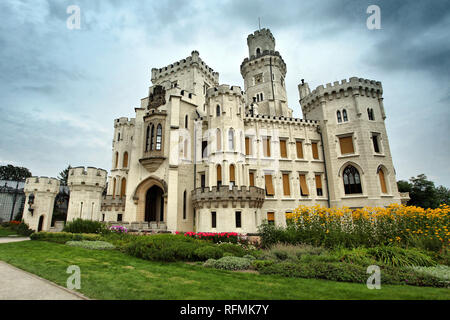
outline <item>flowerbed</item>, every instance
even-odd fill
[[[353,210],[349,208],[329,208],[318,206],[311,207],[303,206],[298,207],[294,212],[286,214],[287,228],[283,229],[267,225],[262,225],[262,245],[269,246],[278,242],[295,244],[306,243],[318,246],[335,247],[339,246],[352,247],[365,246],[370,247],[380,245],[396,244],[403,246],[412,246],[433,251],[439,251],[448,247],[450,242],[450,233],[448,229],[450,222],[450,206],[444,205],[436,209],[425,209],[417,207],[393,204],[385,208],[369,207]]]
[[[186,232],[185,231],[184,236],[189,237],[196,239],[206,240],[211,241],[215,243],[225,242],[238,243],[247,243],[247,237],[241,234],[240,234],[233,232],[212,233],[206,232],[197,232],[199,233],[191,232]],[[178,235],[183,233],[177,231],[176,234]]]

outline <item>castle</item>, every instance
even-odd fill
[[[288,104],[285,83],[286,65],[279,52],[275,50],[275,39],[269,29],[260,29],[247,37],[249,56],[243,60],[240,69],[244,82],[244,88],[219,83],[219,75],[199,57],[199,52],[194,51],[186,58],[159,69],[151,69],[152,86],[135,111],[135,118],[119,118],[114,121],[114,137],[112,145],[112,167],[109,177],[104,169],[76,167],[69,171],[68,185],[70,189],[70,196],[67,221],[79,218],[124,223],[141,229],[179,231],[254,233],[263,221],[279,225],[285,225],[285,215],[300,205],[344,206],[355,208],[366,206],[386,206],[403,200],[397,189],[395,174],[385,124],[385,118],[381,82],[354,77],[311,90],[303,80],[298,86],[303,119],[294,118]],[[24,219],[34,230],[49,230],[52,206],[59,184],[58,180],[44,177],[31,177],[26,180],[25,191],[27,197],[24,212]]]

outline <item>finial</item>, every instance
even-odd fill
[[[304,79],[301,79],[302,85],[304,84]]]
[[[258,17],[259,31],[261,31],[260,17]]]

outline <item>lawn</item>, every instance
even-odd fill
[[[450,290],[439,288],[384,285],[380,290],[370,290],[363,284],[337,282],[311,279],[291,278],[207,269],[197,265],[182,263],[163,263],[146,261],[126,255],[117,251],[95,251],[42,241],[26,241],[13,243],[0,244],[0,259],[15,266],[64,286],[68,275],[65,271],[69,265],[78,265],[81,270],[81,287],[80,292],[93,299],[271,299],[275,300],[280,299],[450,299]]]
[[[0,225],[0,237],[6,237],[10,235],[16,235],[16,232],[13,231],[2,227]]]

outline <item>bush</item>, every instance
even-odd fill
[[[30,229],[28,225],[27,224],[22,222],[23,223],[18,224],[15,230],[19,235],[28,236],[29,236],[34,233],[34,230]]]
[[[233,256],[240,257],[244,256],[247,252],[244,248],[238,245],[230,243],[221,243],[217,245],[226,253],[231,253]]]
[[[208,265],[209,265],[215,268],[225,270],[245,270],[250,268],[251,264],[249,259],[238,257],[226,256],[214,261],[210,261]]]
[[[47,241],[52,242],[63,244],[69,241],[83,241],[81,240],[89,241],[93,241],[100,240],[101,236],[97,234],[77,234],[65,232],[38,232],[34,233],[30,236],[31,240]]]
[[[101,233],[108,229],[106,229],[106,228],[101,222],[97,221],[78,219],[68,222],[65,226],[63,230],[64,232],[77,233],[97,233],[95,234]]]
[[[434,277],[438,278],[444,282],[448,285],[450,284],[450,267],[445,265],[436,265],[438,266],[430,267],[412,267],[412,269],[418,273],[420,273],[433,276]]]
[[[66,245],[71,246],[94,250],[111,250],[115,248],[115,246],[107,242],[103,241],[89,241],[84,240],[80,241],[70,241],[66,242]]]
[[[257,270],[261,270],[260,269],[265,267],[268,266],[275,264],[275,261],[273,260],[253,260],[251,263],[252,267]]]
[[[243,235],[233,232],[212,233],[210,232],[197,232],[199,233],[191,232],[185,232],[184,234],[177,231],[176,234],[179,235],[183,234],[184,236],[202,240],[208,240],[213,242],[216,243],[228,242],[233,243],[240,243],[245,244],[248,242],[246,237]]]
[[[399,247],[393,246],[378,246],[380,247],[371,248],[367,250],[367,254],[372,256],[378,261],[386,265],[403,267],[408,266],[433,266],[437,264],[432,258],[416,249],[404,249]]]
[[[207,261],[203,263],[203,265],[204,267],[213,268],[215,263],[216,263],[217,260],[215,259],[208,259]]]
[[[247,254],[242,257],[245,259],[247,259],[251,261],[256,260],[256,258],[252,255]]]
[[[210,259],[218,259],[222,257],[224,253],[222,249],[220,247],[216,246],[206,246],[198,248],[194,251],[194,255],[200,260],[202,261]]]

